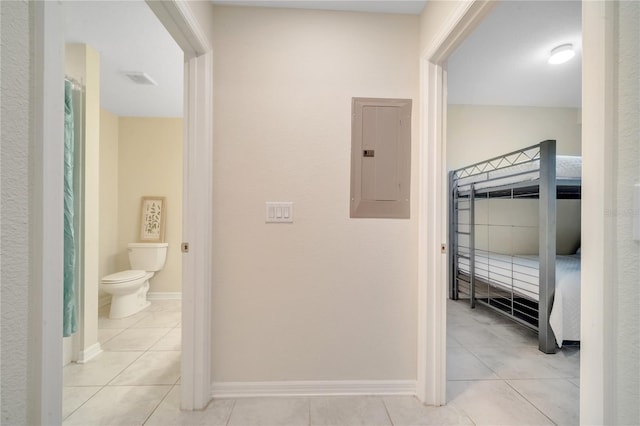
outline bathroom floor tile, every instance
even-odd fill
[[[108,329],[98,329],[98,340],[102,347],[104,348],[104,344],[112,338],[120,333],[125,329],[118,329],[114,328],[112,329],[106,328]]]
[[[105,351],[100,354],[88,362],[84,364],[71,363],[63,368],[63,380],[64,386],[96,386],[105,385],[130,365],[144,353],[142,352],[111,352]]]
[[[102,346],[103,350],[114,351],[144,351],[150,348],[162,338],[168,334],[173,329],[167,328],[139,329],[135,328],[131,328],[122,331],[121,333],[111,339]]]
[[[179,385],[175,385],[145,424],[145,426],[172,426],[176,425],[205,426],[225,426],[228,421],[235,403],[234,399],[218,399],[211,401],[207,407],[203,410],[193,411],[181,411],[180,407],[181,393],[181,389]]]
[[[149,312],[173,311],[181,312],[182,302],[181,300],[153,300],[150,307],[148,308]]]
[[[112,387],[104,387],[94,396],[64,421],[63,425],[142,425],[149,416],[162,400],[172,387],[169,386],[116,386]]]
[[[149,349],[152,351],[164,351],[168,350],[173,351],[181,351],[181,328],[177,327],[177,328],[170,329],[170,331]]]
[[[279,397],[277,398],[245,398],[236,400],[236,402],[228,422],[228,426],[256,426],[260,425],[269,426],[309,426],[309,398],[293,398]]]
[[[180,351],[151,351],[145,353],[108,384],[109,386],[134,385],[174,385],[180,376]]]
[[[471,420],[461,409],[451,406],[443,406],[439,407],[427,406],[421,403],[417,398],[410,396],[385,396],[383,399],[393,425],[398,426],[413,425],[411,426],[426,425],[471,425],[475,424]]]
[[[147,311],[148,308],[144,310],[135,314],[124,318],[118,319],[111,319],[106,316],[100,316],[98,319],[98,329],[114,328],[118,329],[125,329],[130,327],[137,323],[141,320],[146,317],[151,313]]]
[[[567,380],[563,379],[533,379],[531,380],[509,380],[508,383],[554,422],[558,425],[579,425],[579,388]]]
[[[151,312],[140,321],[131,327],[134,328],[171,328],[176,327],[180,323],[181,319],[181,312],[177,311],[160,311],[158,312]]]
[[[344,397],[318,397],[310,399],[310,411],[311,425],[392,425],[381,397],[369,396],[346,396]]]
[[[62,419],[66,418],[86,402],[102,388],[101,386],[78,386],[76,387],[63,387]]]
[[[477,381],[447,381],[447,397],[448,405],[461,409],[471,418],[476,425],[553,425],[550,419],[546,417],[527,400],[502,380],[481,380]]]

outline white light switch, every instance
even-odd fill
[[[293,223],[293,202],[266,202],[266,223]]]

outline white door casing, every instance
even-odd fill
[[[31,155],[33,187],[31,193],[30,244],[32,248],[29,306],[29,333],[28,424],[62,424],[62,244],[62,172],[63,132],[64,24],[63,5],[59,2],[32,2],[33,18],[33,92],[30,99],[33,105],[33,130]],[[185,52],[186,65],[185,82],[184,198],[183,209],[185,220],[183,236],[192,237],[190,253],[183,258],[183,305],[183,364],[182,369],[183,409],[200,409],[206,406],[210,398],[211,299],[211,191],[212,99],[212,60],[211,47],[184,0],[158,2],[150,1],[149,5]]]
[[[445,65],[449,56],[471,31],[476,27],[495,5],[493,1],[475,0],[461,3],[451,15],[433,41],[422,53],[420,59],[420,134],[419,171],[419,209],[418,230],[419,236],[418,259],[418,359],[417,396],[425,404],[438,406],[446,404],[446,306],[448,282],[447,254],[441,252],[441,245],[447,242],[448,222],[446,147],[445,133],[446,125],[446,78]]]
[[[184,83],[183,158],[183,215],[182,238],[188,245],[188,250],[182,253],[182,347],[181,370],[182,409],[193,410],[205,408],[211,397],[211,347],[212,335],[211,312],[212,258],[212,204],[213,82],[213,57],[211,46],[185,0],[146,2],[185,53]]]

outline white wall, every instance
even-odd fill
[[[150,293],[166,292],[173,293],[181,292],[182,284],[181,253],[180,248],[182,229],[182,118],[175,118],[120,117],[118,129],[118,254],[117,263],[120,270],[129,269],[127,250],[127,243],[138,241],[139,233],[141,196],[166,196],[165,242],[169,244],[166,263],[163,269],[155,274],[151,281]]]
[[[640,183],[640,118],[640,33],[640,2],[620,2],[618,16],[618,35],[619,51],[617,77],[617,135],[616,156],[617,184],[615,201],[616,205],[611,209],[605,208],[609,215],[613,214],[617,223],[615,239],[616,250],[614,266],[617,272],[610,283],[604,284],[608,291],[613,291],[616,296],[615,305],[615,322],[614,326],[616,345],[615,375],[616,383],[615,392],[616,404],[613,410],[617,424],[640,424],[640,332],[640,243],[633,240],[631,231],[633,222],[638,220],[639,212],[633,210],[633,199],[630,191],[634,184]]]
[[[416,277],[417,263],[416,180],[418,68],[418,17],[409,16],[271,9],[216,7],[214,15],[214,106],[215,116],[214,155],[213,362],[212,369],[215,382],[246,381],[379,379],[416,379]],[[353,96],[414,98],[413,135],[412,206],[410,220],[349,219],[351,100]],[[265,201],[294,201],[296,221],[290,225],[264,224]]]
[[[1,387],[0,391],[1,405],[0,421],[4,424],[27,424],[27,402],[28,388],[27,384],[29,361],[28,353],[29,297],[29,285],[32,281],[30,267],[29,227],[33,222],[29,213],[30,186],[30,159],[29,155],[31,120],[30,111],[30,29],[29,6],[27,2],[4,2],[0,3],[0,22],[1,58],[0,62],[1,90],[1,134],[0,167],[1,189],[1,330]]]

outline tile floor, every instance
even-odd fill
[[[180,303],[175,301],[156,301],[144,312],[123,320],[108,320],[106,310],[101,311],[99,322],[99,339],[105,352],[85,365],[72,364],[64,368],[63,416],[65,425],[293,425],[509,425],[578,424],[579,349],[571,346],[554,355],[545,355],[537,351],[537,340],[534,334],[481,307],[471,311],[465,303],[448,301],[448,315],[447,406],[438,408],[422,406],[414,397],[390,396],[250,398],[213,400],[204,411],[184,412],[179,411],[180,389]]]

